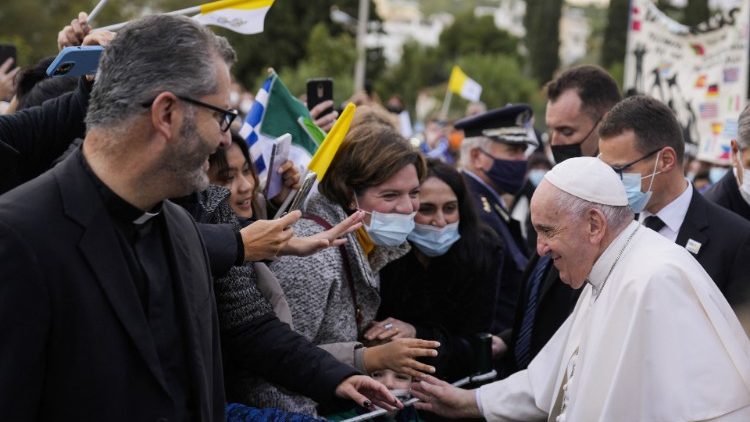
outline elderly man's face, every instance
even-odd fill
[[[550,144],[554,146],[559,145],[581,144],[581,149],[584,156],[592,156],[596,154],[598,137],[595,128],[597,122],[582,111],[582,102],[575,89],[569,89],[562,93],[554,102],[548,101],[546,109],[545,121],[549,131]]]
[[[571,215],[569,210],[559,209],[554,198],[558,190],[545,179],[536,190],[532,198],[530,207],[532,223],[538,235],[537,240],[537,252],[540,256],[549,255],[558,271],[561,281],[575,289],[580,288],[584,283],[594,264],[596,257],[596,247],[590,243],[585,222],[579,221]]]

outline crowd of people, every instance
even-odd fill
[[[21,70],[0,69],[14,80],[10,110],[0,118],[0,414],[9,420],[176,420],[181,421],[346,419],[381,407],[390,413],[380,418],[403,421],[483,417],[490,420],[616,421],[750,421],[750,107],[741,112],[730,169],[710,187],[698,187],[679,123],[667,105],[646,96],[622,97],[614,79],[600,67],[583,65],[563,71],[545,85],[547,134],[538,135],[531,106],[515,104],[488,110],[478,103],[455,123],[431,118],[418,141],[404,137],[398,107],[355,94],[359,107],[339,150],[302,209],[269,220],[301,183],[303,169],[288,160],[278,168],[284,187],[268,199],[247,144],[238,131],[245,106],[230,73],[237,54],[227,40],[188,18],[160,14],[135,20],[116,33],[91,30],[83,12],[58,34],[58,47],[99,44],[105,47],[95,77],[46,77],[47,59]],[[487,354],[498,380],[472,391],[449,384],[482,371]],[[338,115],[327,101],[310,110],[317,126],[329,131]],[[416,408],[404,408],[403,398],[419,398]]]

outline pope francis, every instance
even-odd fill
[[[474,391],[460,390],[427,375],[412,385],[412,393],[422,401],[416,407],[450,417],[483,417],[490,421],[723,421],[750,421],[750,342],[724,297],[698,262],[684,249],[633,220],[623,185],[615,172],[598,158],[582,157],[563,161],[546,174],[531,200],[531,218],[538,235],[537,252],[552,258],[563,282],[583,291],[572,314],[525,370]]]

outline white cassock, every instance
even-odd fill
[[[595,263],[573,313],[526,369],[506,379],[481,387],[476,394],[483,414],[488,421],[518,421],[553,420],[570,422],[609,421],[728,421],[750,422],[750,343],[739,322],[719,290],[697,261],[686,250],[633,221],[610,245]]]

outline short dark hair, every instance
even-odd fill
[[[545,89],[548,99],[554,103],[563,93],[571,89],[575,90],[581,100],[582,106],[582,111],[594,121],[598,121],[610,109],[622,99],[617,83],[605,70],[600,67],[592,65],[581,65],[568,69],[546,84]]]
[[[426,172],[424,157],[414,148],[392,126],[375,121],[366,121],[352,127],[346,136],[319,186],[319,192],[328,199],[348,210],[355,193],[360,194],[366,189],[383,183],[407,165],[411,164],[415,166],[419,180],[422,181]]]
[[[600,139],[621,135],[624,131],[633,130],[636,141],[636,149],[643,154],[647,154],[659,148],[670,147],[674,149],[679,163],[683,163],[685,146],[682,129],[673,112],[667,105],[653,98],[642,95],[638,95],[627,98],[616,105],[607,113],[602,121],[598,131]]]

